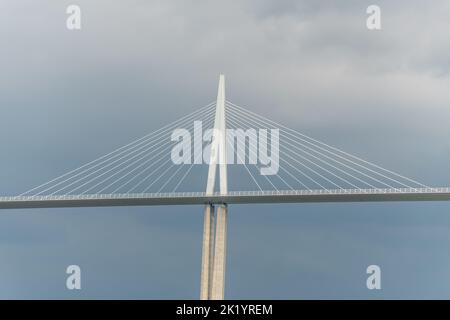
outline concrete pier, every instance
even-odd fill
[[[213,300],[223,300],[224,298],[225,277],[226,263],[227,234],[227,205],[220,205],[217,209],[217,219],[215,239],[215,243],[212,280],[212,289],[210,299]]]
[[[204,225],[203,234],[202,255],[201,278],[201,287],[200,300],[209,300],[211,296],[212,284],[212,277],[213,267],[214,253],[215,231],[215,219],[214,206],[210,205],[206,205],[204,212]]]

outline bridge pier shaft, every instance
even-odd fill
[[[214,255],[215,231],[215,209],[213,205],[206,205],[204,212],[204,228],[203,232],[202,255],[201,278],[201,285],[200,300],[208,300],[211,298]]]
[[[227,229],[227,205],[219,205],[217,209],[215,238],[214,249],[213,271],[212,274],[212,287],[210,299],[213,300],[224,300],[225,271],[226,267]]]

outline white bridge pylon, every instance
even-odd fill
[[[226,257],[227,225],[227,204],[221,204],[217,206],[217,214],[213,205],[206,205],[204,212],[204,224],[202,254],[201,280],[200,299],[205,300],[222,300],[224,297],[224,292]],[[225,101],[225,76],[220,74],[219,81],[213,135],[206,190],[206,195],[212,195],[214,192],[217,166],[219,166],[219,188],[221,196],[228,194],[226,151],[226,136]]]

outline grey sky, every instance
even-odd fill
[[[219,72],[226,73],[228,100],[395,171],[433,186],[450,185],[450,89],[450,3],[446,1],[270,1],[84,1],[9,0],[0,2],[0,145],[0,195],[18,194],[158,128],[215,99]],[[413,204],[234,206],[230,208],[229,253],[226,293],[227,298],[447,298],[450,294],[450,234],[449,205],[444,203]],[[202,207],[146,208],[124,208],[3,211],[0,218],[0,298],[198,298],[202,220]],[[65,290],[65,266],[79,263],[83,272],[83,291],[75,293]],[[383,272],[383,290],[377,293],[365,289],[365,267],[370,264],[380,264]],[[65,27],[65,8],[74,2],[82,8],[82,31],[70,32]],[[377,3],[382,9],[382,31],[368,31],[365,26],[367,5]]]

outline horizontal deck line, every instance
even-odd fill
[[[309,203],[332,202],[365,202],[410,201],[450,201],[450,187],[443,188],[427,188],[379,189],[347,189],[325,190],[297,190],[275,191],[249,191],[229,192],[226,196],[216,193],[209,195],[202,192],[158,193],[122,194],[78,195],[54,196],[32,196],[0,197],[0,209],[41,208],[86,207],[129,206],[176,205],[222,204],[281,203]]]

